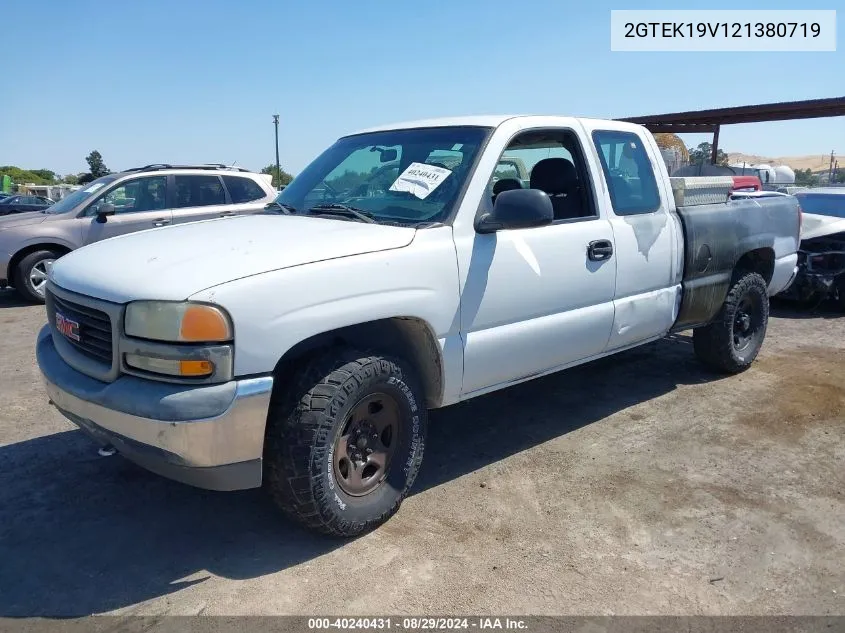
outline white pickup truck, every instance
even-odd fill
[[[423,121],[368,130],[341,138],[306,167],[263,214],[155,229],[103,241],[67,254],[53,265],[46,293],[48,322],[37,339],[37,358],[52,404],[92,437],[153,472],[206,489],[227,490],[266,486],[284,512],[316,530],[341,536],[356,535],[390,518],[415,480],[423,457],[428,409],[442,407],[658,339],[670,332],[694,328],[694,350],[707,365],[724,372],[741,372],[753,362],[765,337],[770,296],[786,288],[794,277],[801,215],[793,197],[727,202],[729,188],[700,192],[713,181],[669,178],[653,136],[641,126],[614,121],[538,116],[485,116]],[[514,163],[526,166],[528,178],[506,177]]]

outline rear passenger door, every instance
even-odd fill
[[[665,335],[674,323],[680,305],[682,265],[681,253],[682,235],[678,217],[668,208],[668,183],[659,176],[658,162],[663,160],[645,137],[629,129],[614,129],[605,122],[587,123],[603,173],[605,205],[610,209],[609,217],[617,252],[617,271],[614,298],[614,320],[607,352]]]
[[[259,184],[249,177],[234,175],[223,175],[222,178],[232,204],[231,211],[235,214],[239,215],[255,213],[263,210],[265,205],[276,197],[264,190]]]
[[[178,224],[223,217],[234,214],[233,209],[229,206],[223,183],[219,175],[215,174],[186,174],[171,176],[172,180],[173,201],[172,208],[174,224]]]

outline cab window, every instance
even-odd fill
[[[618,131],[594,131],[593,138],[608,187],[614,212],[618,215],[631,215],[652,213],[660,208],[660,199],[655,175],[641,138],[634,133]]]

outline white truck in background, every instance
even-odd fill
[[[801,211],[791,196],[727,202],[730,182],[669,178],[654,137],[641,126],[615,121],[545,116],[484,116],[424,121],[372,129],[340,138],[289,184],[263,214],[149,230],[89,245],[60,258],[52,268],[46,295],[48,320],[37,340],[37,357],[50,399],[62,413],[97,440],[154,472],[197,486],[225,491],[265,485],[284,512],[317,531],[348,537],[377,526],[396,512],[419,471],[425,445],[427,412],[655,340],[673,331],[692,329],[695,353],[714,370],[738,373],[754,362],[766,334],[769,296],[787,288],[795,273]],[[503,178],[503,160],[525,164],[530,179]],[[711,187],[709,198],[695,193],[698,183]]]

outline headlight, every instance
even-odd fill
[[[127,335],[141,338],[171,342],[223,342],[233,339],[233,330],[230,318],[221,308],[205,304],[188,302],[138,301],[129,304],[125,313],[124,328]]]

